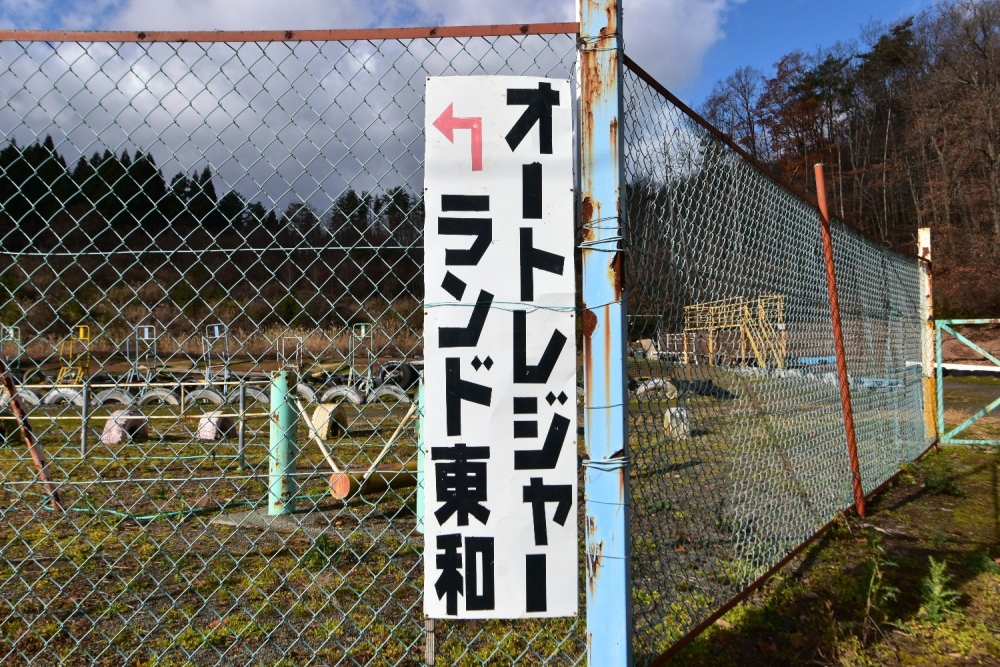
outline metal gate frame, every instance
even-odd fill
[[[989,318],[985,319],[951,319],[935,320],[935,343],[937,392],[937,426],[940,444],[1000,445],[1000,439],[982,439],[956,438],[956,436],[993,410],[1000,406],[1000,396],[953,429],[946,432],[944,418],[943,365],[942,350],[942,331],[947,332],[963,344],[984,357],[994,365],[1000,368],[1000,359],[990,353],[955,330],[954,326],[969,325],[1000,324],[1000,318]]]

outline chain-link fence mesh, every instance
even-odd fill
[[[2,412],[0,556],[0,661],[4,664],[403,664],[423,660],[422,543],[416,520],[417,389],[422,355],[423,89],[429,75],[520,74],[572,78],[576,53],[575,34],[324,41],[127,43],[0,42],[0,300],[5,354],[61,497],[62,510],[52,508],[9,411]],[[584,653],[583,620],[559,619],[545,622],[438,623],[437,656],[443,664],[576,663]],[[297,417],[295,472],[284,492],[296,499],[294,514],[269,516],[269,468],[289,462],[270,448],[271,374],[284,368],[292,373],[290,408]],[[377,463],[379,472],[345,502],[331,496],[330,474],[347,470],[359,482]],[[347,477],[337,489],[355,492]]]
[[[422,360],[423,88],[430,75],[519,74],[574,78],[575,34],[334,41],[124,43],[0,42],[0,295],[1,345],[61,498],[54,509],[9,409],[1,414],[0,661],[9,664],[411,663],[423,659],[422,538],[416,525],[418,388]],[[657,656],[751,584],[852,501],[817,211],[746,161],[632,70],[625,70],[625,238],[628,289],[634,641],[639,663]],[[924,449],[917,264],[834,222],[834,248],[864,487],[869,492]],[[581,619],[437,623],[437,659],[446,664],[580,663],[586,648]],[[270,468],[287,463],[272,445],[272,374],[290,372],[289,408],[297,416],[295,470],[280,502],[294,496],[295,513],[270,516]]]
[[[629,423],[631,451],[634,645],[639,665],[658,656],[763,575],[853,502],[843,414],[840,400],[818,210],[770,178],[672,102],[632,68],[624,74],[624,202],[630,353]],[[870,491],[924,449],[917,260],[893,253],[835,222],[833,237],[855,417],[865,491]]]

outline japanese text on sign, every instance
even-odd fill
[[[425,226],[425,614],[432,618],[510,618],[576,615],[578,599],[576,387],[573,159],[571,86],[567,80],[488,76],[428,78],[426,95]]]

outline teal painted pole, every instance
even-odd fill
[[[418,414],[417,473],[416,518],[416,529],[418,533],[424,534],[424,511],[425,495],[424,454],[425,436],[424,425],[424,387],[421,373],[418,388]]]
[[[298,413],[293,403],[290,393],[295,384],[292,371],[280,371],[272,374],[270,401],[271,412],[270,419],[269,466],[269,494],[268,515],[273,516],[294,513],[297,488],[295,477],[297,451],[296,436]]]

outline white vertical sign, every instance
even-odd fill
[[[572,105],[569,81],[524,77],[429,77],[426,90],[425,225],[425,596],[425,614],[433,618],[513,618],[576,615],[578,602],[577,450]]]

